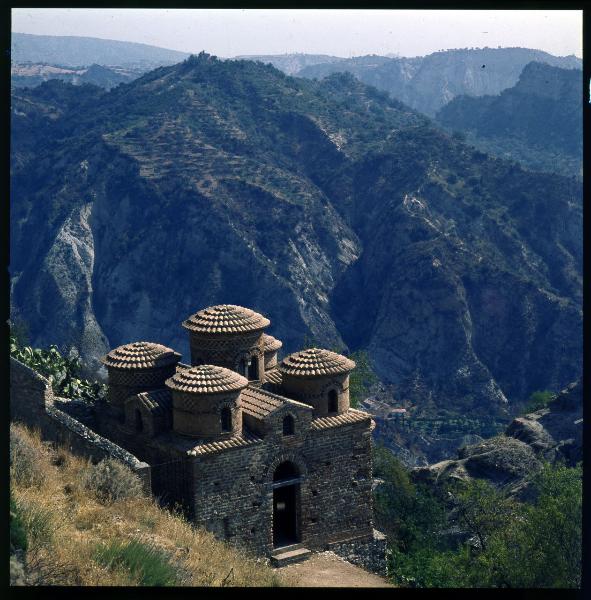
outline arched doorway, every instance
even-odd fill
[[[273,544],[275,548],[294,544],[299,541],[299,499],[300,473],[295,464],[289,461],[285,461],[276,467],[273,476]]]

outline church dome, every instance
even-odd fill
[[[321,376],[347,373],[351,371],[355,368],[355,362],[339,354],[325,349],[311,348],[294,353],[286,357],[280,364],[279,369],[286,375],[307,377],[314,376]]]
[[[170,388],[181,392],[199,394],[214,394],[241,390],[248,385],[248,380],[244,377],[233,371],[223,367],[212,365],[200,365],[179,371],[170,378],[166,380],[166,385]]]
[[[260,314],[250,309],[244,307],[233,305],[226,304],[209,307],[201,310],[187,318],[182,324],[182,326],[192,332],[209,334],[214,333],[244,333],[262,330],[270,324],[269,320]]]
[[[156,343],[139,341],[117,347],[109,352],[102,360],[105,366],[120,369],[151,369],[165,367],[178,363],[181,357],[181,355],[170,348]]]
[[[264,352],[266,353],[270,352],[274,352],[278,350],[282,347],[282,342],[274,337],[267,334],[263,334]]]

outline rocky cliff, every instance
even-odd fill
[[[288,353],[312,338],[329,348],[367,348],[380,376],[424,412],[457,411],[492,416],[516,409],[535,389],[559,389],[581,372],[582,206],[580,184],[557,176],[527,173],[517,166],[487,157],[435,128],[424,116],[347,75],[334,75],[319,82],[288,77],[272,67],[248,61],[221,61],[204,54],[174,66],[161,68],[109,91],[50,82],[32,90],[15,90],[12,101],[11,204],[11,300],[14,317],[28,322],[33,345],[75,346],[92,365],[111,347],[137,339],[158,341],[189,353],[180,321],[200,307],[223,302],[246,305],[266,314]]]
[[[438,483],[451,479],[465,480],[471,478],[485,479],[497,487],[505,488],[511,493],[523,498],[527,496],[531,477],[540,470],[543,461],[563,461],[569,466],[573,466],[582,460],[583,406],[582,384],[580,380],[561,391],[547,408],[514,419],[502,435],[459,449],[457,459],[445,460],[429,466],[416,468],[412,472],[414,480]]]

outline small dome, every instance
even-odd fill
[[[229,369],[222,367],[211,365],[199,365],[177,372],[165,382],[169,388],[183,392],[199,394],[211,394],[241,390],[248,385],[248,379]]]
[[[181,357],[181,355],[173,350],[160,344],[149,342],[141,341],[120,346],[110,351],[102,360],[106,366],[121,369],[147,369],[164,367],[178,363]]]
[[[279,350],[282,346],[282,342],[274,337],[267,334],[263,334],[264,348],[264,353],[273,352]]]
[[[212,307],[206,308],[192,315],[183,322],[182,326],[190,331],[200,333],[242,333],[260,330],[266,327],[270,324],[269,320],[260,314],[250,309],[234,305],[218,305]]]
[[[296,376],[317,376],[330,375],[351,372],[355,367],[355,362],[341,355],[331,351],[323,349],[312,348],[303,350],[292,354],[286,357],[280,364],[279,369],[286,374]]]

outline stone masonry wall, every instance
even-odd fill
[[[373,530],[373,535],[371,540],[365,541],[355,541],[335,543],[329,545],[329,549],[339,556],[351,563],[382,576],[387,576],[387,543],[386,536],[377,530]]]
[[[371,431],[366,421],[320,430],[309,429],[297,445],[286,437],[268,435],[263,442],[214,454],[197,457],[194,463],[195,501],[194,508],[195,520],[222,538],[248,548],[257,554],[268,555],[273,551],[273,492],[272,481],[275,468],[282,462],[288,460],[296,465],[301,475],[298,504],[301,543],[312,550],[326,549],[330,543],[360,539],[371,541],[373,531],[371,481]]]
[[[11,379],[10,398],[11,420],[22,422],[32,428],[39,428],[43,439],[67,446],[73,453],[91,458],[97,461],[109,457],[119,460],[125,464],[139,476],[147,493],[151,491],[150,467],[125,450],[95,432],[55,406],[54,400],[59,400],[60,404],[67,403],[67,400],[54,397],[49,381],[11,356],[10,363],[10,373]]]

